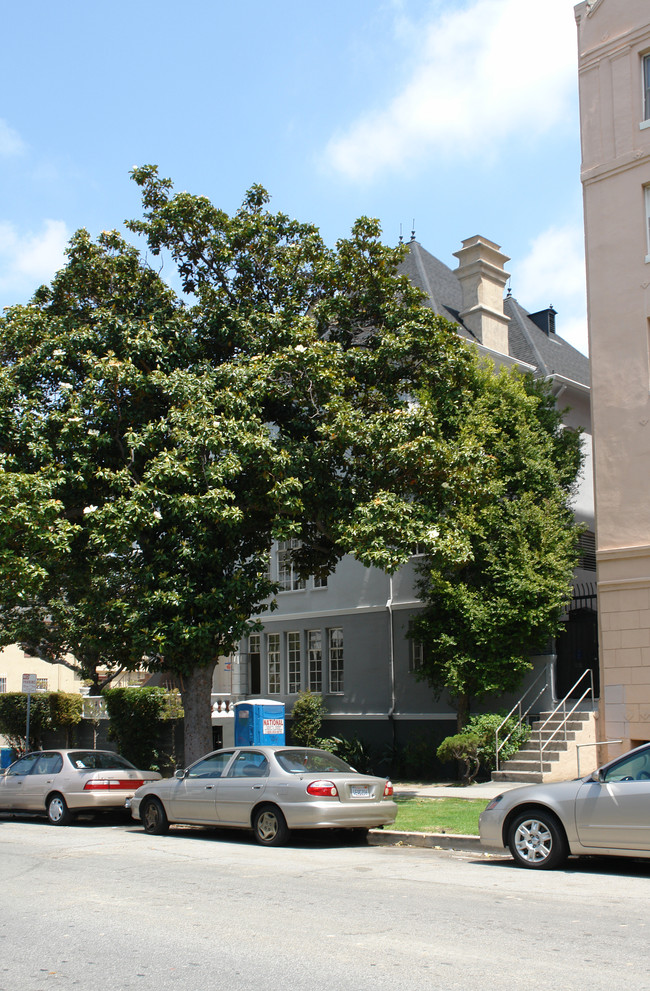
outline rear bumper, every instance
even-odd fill
[[[313,802],[281,806],[288,826],[292,829],[329,828],[374,828],[393,824],[397,815],[397,806],[393,801],[365,802],[361,800],[357,803],[342,803],[334,801]]]

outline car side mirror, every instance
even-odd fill
[[[590,776],[589,780],[594,782],[601,783],[603,782],[602,770],[596,769]]]
[[[186,769],[177,769],[174,774],[174,777],[181,780],[185,778],[187,773]]]

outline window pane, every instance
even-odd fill
[[[308,652],[309,674],[309,690],[318,693],[322,693],[322,635],[320,630],[308,631]]]
[[[343,693],[343,633],[342,629],[338,628],[329,630],[329,689],[331,693]]]
[[[269,634],[267,641],[267,656],[268,690],[270,694],[279,694],[281,690],[280,667],[280,634]]]
[[[643,57],[643,80],[644,102],[644,120],[650,119],[650,54]]]
[[[299,632],[288,632],[287,637],[288,684],[288,693],[298,693],[301,689],[301,636]]]

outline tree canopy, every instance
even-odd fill
[[[486,366],[477,370],[477,391],[467,407],[464,429],[480,444],[488,459],[482,488],[462,512],[462,528],[468,542],[468,552],[462,560],[434,551],[421,567],[418,590],[425,607],[414,619],[410,635],[424,646],[421,674],[438,693],[447,690],[457,705],[459,730],[467,723],[472,699],[516,689],[530,665],[530,654],[541,650],[560,629],[563,610],[572,593],[572,574],[578,557],[578,528],[571,512],[571,499],[581,464],[580,433],[563,428],[562,412],[558,409],[548,383],[504,369],[498,376]]]
[[[481,378],[476,358],[446,322],[420,304],[419,294],[396,270],[405,249],[382,246],[378,224],[363,217],[334,249],[326,248],[316,228],[268,211],[266,192],[255,186],[232,217],[203,198],[178,192],[150,166],[133,171],[143,194],[144,218],[128,225],[146,238],[150,253],[171,253],[189,299],[181,300],[116,232],[105,232],[94,241],[82,229],[69,244],[67,265],[26,305],[9,308],[0,322],[0,637],[49,659],[78,665],[96,682],[98,669],[144,665],[153,671],[169,670],[179,678],[185,713],[187,761],[212,745],[209,700],[214,665],[252,629],[252,617],[274,592],[265,563],[273,539],[298,538],[295,563],[303,574],[328,572],[345,552],[367,564],[393,570],[406,560],[417,541],[444,562],[464,562],[470,552],[466,524],[473,498],[491,476],[492,458],[466,420]]]

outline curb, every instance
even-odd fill
[[[368,841],[371,845],[394,846],[407,846],[425,848],[461,850],[472,852],[486,852],[485,848],[481,845],[479,836],[459,834],[435,833],[419,833],[382,829],[371,829],[368,835]]]

